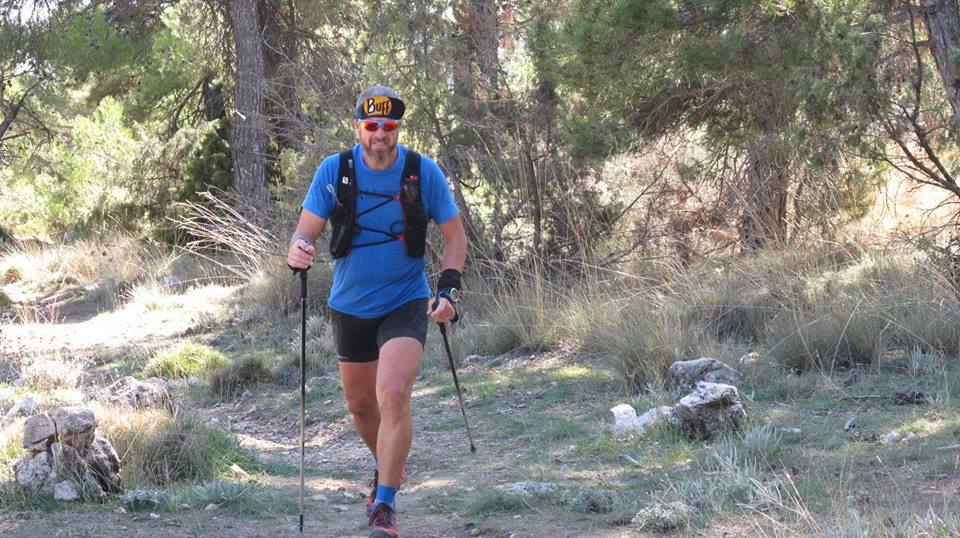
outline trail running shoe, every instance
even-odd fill
[[[378,482],[378,470],[375,469],[373,478],[370,484],[371,486],[371,491],[367,498],[366,507],[368,517],[372,514],[374,501],[376,497]],[[406,478],[405,469],[401,472],[400,485],[401,487]]]
[[[385,503],[378,503],[374,509],[369,519],[370,531],[369,538],[398,538],[397,518],[395,512],[390,506]]]
[[[370,517],[373,511],[373,506],[376,496],[378,484],[378,471],[379,470],[375,469],[373,478],[370,484],[371,486],[371,491],[368,496],[366,506],[367,516]]]

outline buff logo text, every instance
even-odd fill
[[[385,117],[389,115],[392,108],[392,103],[388,97],[380,96],[369,98],[366,101],[366,116],[380,116]]]

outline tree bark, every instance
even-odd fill
[[[932,50],[947,97],[953,111],[955,125],[960,126],[960,3],[956,0],[927,0],[922,3],[922,15],[932,47]]]
[[[231,0],[229,9],[236,51],[236,108],[233,120],[231,151],[234,167],[235,188],[248,217],[267,207],[268,196],[266,178],[266,134],[263,115],[265,94],[264,63],[261,35],[261,25],[258,17],[256,0]]]
[[[274,140],[282,147],[301,150],[305,134],[297,87],[296,66],[299,51],[296,35],[296,8],[293,2],[278,0],[260,0],[259,7],[260,19],[263,25],[264,73],[266,84],[265,120]]]
[[[748,164],[745,172],[743,209],[739,228],[741,248],[745,250],[758,250],[785,239],[787,220],[786,213],[787,207],[788,163],[783,150],[771,134],[760,138],[748,151]]]

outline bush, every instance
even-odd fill
[[[96,413],[102,433],[115,447],[123,462],[122,473],[124,488],[147,487],[164,487],[176,482],[214,479],[226,471],[234,462],[250,469],[255,463],[254,457],[240,447],[238,438],[233,434],[208,425],[198,418],[190,415],[179,415],[175,417],[162,410],[143,410],[105,409]]]
[[[272,377],[270,365],[270,356],[262,352],[257,352],[241,357],[212,371],[209,379],[211,391],[221,398],[235,397],[242,389],[255,384],[270,381]]]
[[[168,379],[176,379],[192,377],[196,378],[205,377],[215,370],[226,366],[230,363],[226,356],[217,350],[203,345],[188,342],[178,346],[161,351],[150,360],[144,371],[146,375],[160,377]]]

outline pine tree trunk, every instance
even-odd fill
[[[284,148],[302,149],[305,134],[303,117],[300,111],[300,105],[296,74],[299,51],[295,28],[297,16],[296,6],[293,2],[280,0],[259,0],[259,12],[263,27],[264,73],[266,84],[265,120],[274,141]]]
[[[785,239],[787,220],[787,196],[789,165],[785,150],[775,141],[775,136],[771,134],[760,139],[748,150],[748,164],[745,172],[743,209],[739,229],[741,248],[745,250],[758,250]]]
[[[955,124],[960,126],[960,3],[956,0],[927,0],[922,3],[922,14],[932,46],[932,50],[948,99],[953,111]]]
[[[260,210],[267,209],[268,196],[266,178],[266,134],[263,115],[265,91],[264,62],[261,38],[261,25],[258,17],[256,0],[230,0],[230,14],[236,51],[236,99],[231,142],[231,152],[233,160],[235,188],[247,216],[255,215]]]

